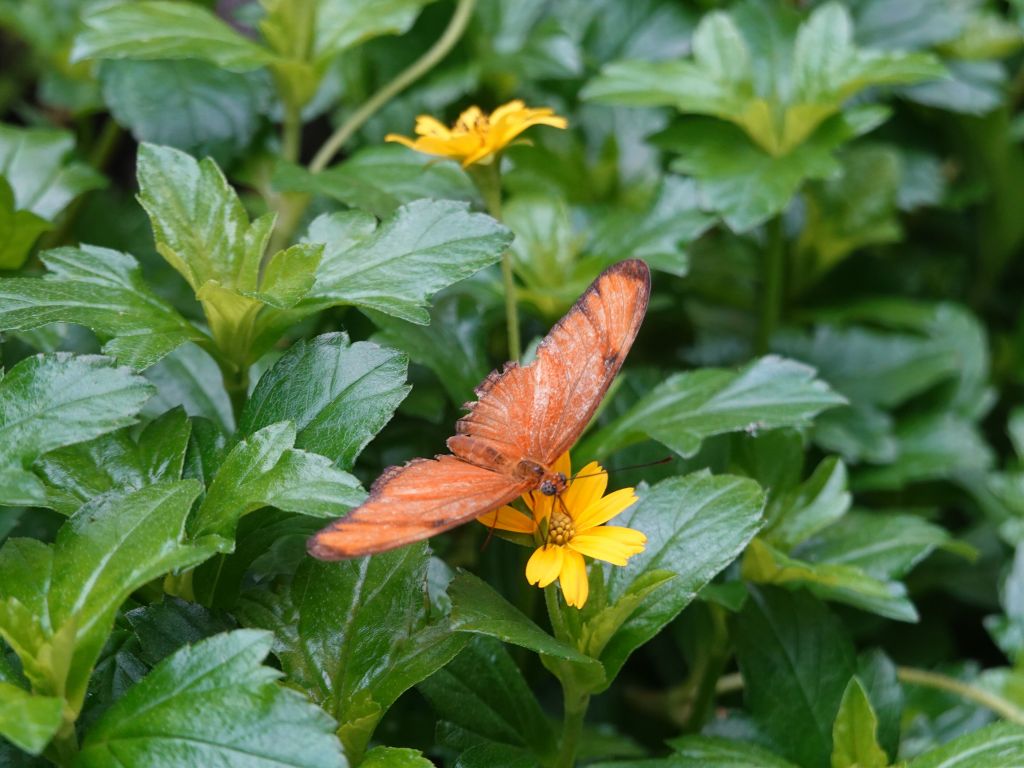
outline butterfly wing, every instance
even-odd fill
[[[511,477],[473,465],[452,456],[443,455],[433,459],[416,459],[401,467],[391,467],[374,482],[366,502],[346,516],[335,521],[312,537],[307,545],[309,553],[320,560],[337,560],[373,554],[421,540],[461,524],[511,501],[528,489],[528,485]]]
[[[471,462],[495,468],[498,472],[511,472],[519,459],[528,458],[548,466],[573,445],[589,422],[618,371],[635,338],[645,314],[650,292],[650,272],[645,262],[634,259],[620,262],[604,270],[539,345],[536,360],[525,367],[509,363],[501,373],[494,372],[475,390],[480,400],[468,405],[471,412],[456,423],[457,435],[447,441],[451,452]]]

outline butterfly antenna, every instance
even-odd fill
[[[610,470],[605,469],[599,472],[591,473],[584,475],[578,474],[573,476],[572,480],[609,474],[612,472],[618,472],[666,464],[675,460],[675,457],[670,455],[658,460],[620,467]]]
[[[488,528],[488,533],[483,543],[481,544],[480,551],[481,552],[485,551],[492,539],[496,528],[497,520],[497,514],[495,514],[494,519],[492,523]]]

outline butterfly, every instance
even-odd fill
[[[532,490],[554,497],[566,489],[568,478],[552,469],[555,460],[574,444],[590,421],[634,341],[645,314],[650,294],[650,271],[644,261],[633,259],[616,263],[601,273],[539,344],[535,360],[529,364],[506,363],[502,371],[493,370],[475,390],[478,400],[464,405],[470,412],[456,423],[456,434],[446,441],[451,454],[415,459],[402,466],[388,468],[373,484],[366,502],[314,535],[308,542],[308,553],[321,560],[338,560],[378,553],[433,536],[501,506]]]

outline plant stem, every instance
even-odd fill
[[[554,764],[556,768],[572,768],[575,764],[576,755],[581,737],[590,696],[575,690],[573,686],[563,683],[564,713],[562,735],[557,756]]]
[[[298,162],[301,155],[301,141],[302,125],[301,108],[297,105],[286,102],[282,134],[282,155],[284,159],[292,163]]]
[[[521,342],[518,318],[515,284],[511,250],[506,250],[502,255],[502,275],[505,298],[505,308],[509,359],[518,363],[521,355]],[[470,169],[470,175],[481,194],[488,213],[498,221],[502,221],[502,196],[500,172],[501,155],[497,153],[489,164],[474,164]]]
[[[1005,719],[1019,725],[1024,725],[1024,712],[1005,699],[961,680],[940,673],[908,667],[898,667],[897,678],[904,683],[928,687],[951,692],[988,709]]]
[[[551,624],[556,638],[562,641],[568,641],[569,637],[568,628],[561,613],[560,607],[558,603],[558,598],[557,589],[553,583],[543,589],[546,606]]]
[[[241,415],[247,402],[249,385],[248,365],[243,365],[234,370],[230,370],[226,367],[222,367],[222,373],[226,390],[229,396],[236,425],[240,422]]]
[[[447,55],[464,33],[474,9],[476,0],[458,0],[456,9],[446,29],[430,49],[372,96],[334,132],[317,152],[309,166],[309,170],[315,173],[324,169],[350,137],[387,102],[429,71]]]
[[[766,223],[766,242],[763,256],[761,272],[760,319],[755,335],[755,352],[760,355],[766,353],[769,349],[771,339],[778,325],[781,314],[785,265],[784,261],[785,257],[783,221],[781,214]]]

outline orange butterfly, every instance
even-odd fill
[[[438,534],[497,508],[534,489],[553,497],[566,489],[567,477],[552,470],[553,462],[573,445],[589,422],[632,345],[644,317],[650,293],[650,272],[643,260],[622,261],[603,271],[539,345],[535,361],[524,366],[508,362],[500,373],[494,370],[475,391],[479,400],[466,405],[470,412],[456,423],[456,434],[446,442],[452,454],[413,460],[401,467],[389,467],[375,482],[364,504],[317,533],[308,543],[309,554],[323,560],[337,560],[378,553]]]

